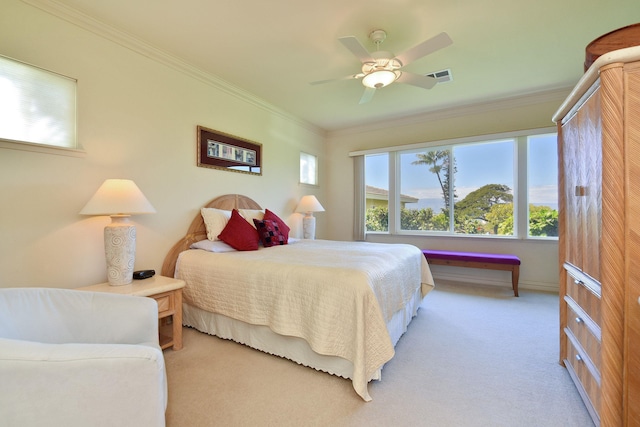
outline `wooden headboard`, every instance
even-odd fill
[[[207,238],[206,226],[199,210],[196,216],[193,220],[185,236],[176,243],[171,249],[165,258],[162,268],[161,275],[168,277],[174,277],[177,258],[180,253],[188,249],[194,243]],[[223,210],[242,209],[262,209],[260,205],[250,198],[239,194],[228,194],[215,198],[203,207],[208,208],[214,208]]]

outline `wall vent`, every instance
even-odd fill
[[[426,74],[426,76],[432,77],[436,78],[438,83],[443,83],[452,81],[453,79],[450,69],[446,69],[439,71],[435,72]]]

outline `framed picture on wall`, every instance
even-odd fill
[[[197,126],[197,166],[202,167],[220,169],[257,175],[262,175],[262,145],[258,143],[201,126]]]

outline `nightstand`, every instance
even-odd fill
[[[111,286],[107,283],[103,283],[95,285],[78,288],[80,290],[149,297],[155,299],[158,305],[158,314],[160,334],[160,345],[162,349],[173,347],[173,350],[179,350],[183,347],[182,336],[182,289],[186,283],[182,280],[157,275],[148,279],[140,280],[134,280],[131,284],[119,286]],[[168,320],[172,321],[168,324]]]

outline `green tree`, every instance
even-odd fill
[[[455,217],[455,232],[469,234],[483,234],[514,235],[513,199],[508,186],[496,184],[489,184],[471,193],[462,201],[456,204]],[[403,209],[401,211],[401,222],[403,230],[440,231],[449,230],[449,218],[446,212],[435,214],[431,208],[417,209]],[[529,205],[529,232],[531,236],[558,236],[558,211],[548,206]],[[366,211],[366,231],[388,231],[388,208],[384,206],[375,206]]]
[[[488,226],[492,227],[493,234],[504,235],[513,235],[513,227],[514,223],[513,218],[513,203],[499,203],[493,205],[487,215]]]
[[[485,222],[480,220],[468,217],[458,218],[455,222],[455,232],[463,234],[487,234],[485,227]]]
[[[449,216],[447,212],[442,212],[442,213],[435,215],[433,219],[433,230],[440,231],[448,231],[449,229]]]
[[[455,205],[455,212],[462,217],[466,217],[479,220],[488,221],[486,216],[490,211],[493,205],[501,203],[508,203],[513,201],[513,196],[510,192],[511,190],[508,186],[500,184],[487,184],[470,193],[462,200]]]
[[[508,186],[500,184],[487,184],[470,193],[462,200],[455,204],[454,213],[454,220],[456,231],[465,234],[484,234],[497,232],[497,227],[486,226],[491,222],[487,215],[488,215],[494,205],[501,204],[512,203],[513,197]]]
[[[558,236],[558,211],[548,206],[537,206],[529,204],[529,234],[532,236]]]
[[[388,207],[376,206],[367,209],[365,221],[367,231],[388,231]]]
[[[417,209],[411,209],[401,208],[401,228],[404,230],[434,230],[434,225],[433,221],[434,217],[434,213],[431,208]]]

